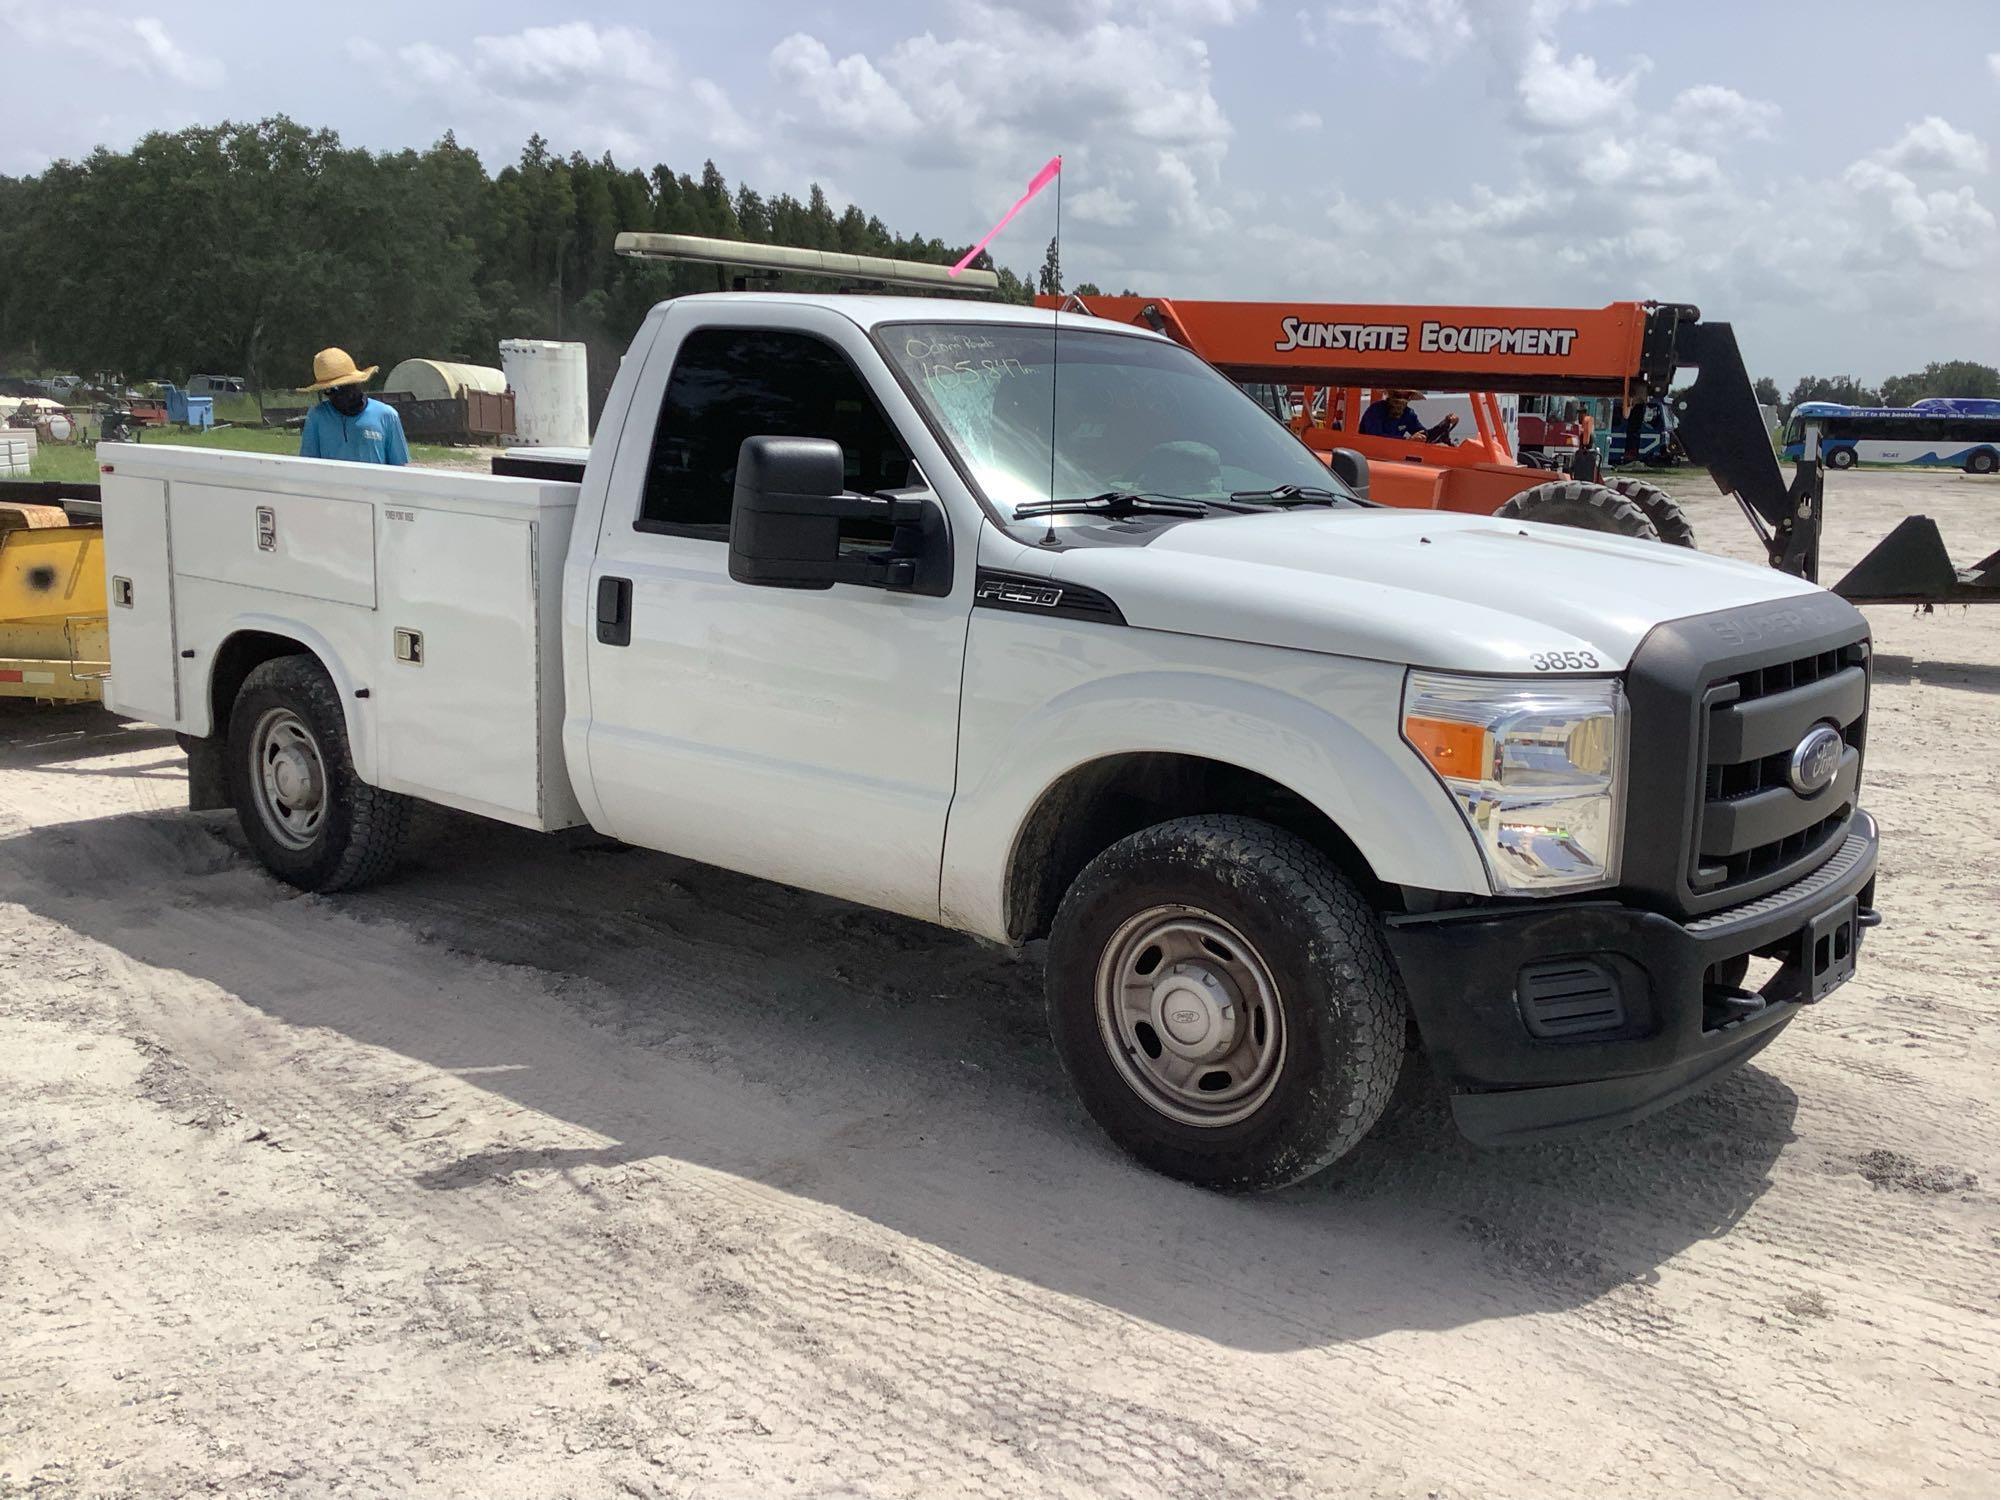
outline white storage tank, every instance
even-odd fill
[[[515,443],[525,446],[587,447],[590,442],[586,350],[582,343],[522,339],[502,341],[499,348],[508,386],[515,392]]]
[[[470,391],[498,394],[506,389],[507,379],[502,370],[496,368],[414,358],[398,363],[384,382],[383,391],[395,393],[407,393],[419,399],[434,400],[456,398]]]

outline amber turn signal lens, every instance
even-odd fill
[[[1479,782],[1491,773],[1488,751],[1489,730],[1479,724],[1413,715],[1404,720],[1404,734],[1409,743],[1418,750],[1441,776]]]

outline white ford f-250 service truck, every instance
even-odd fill
[[[190,752],[194,806],[234,805],[251,848],[283,880],[330,892],[388,874],[412,798],[547,830],[588,823],[608,836],[1015,943],[1047,936],[1047,1008],[1058,1051],[1089,1111],[1125,1149],[1162,1172],[1225,1188],[1294,1182],[1352,1149],[1381,1114],[1412,1041],[1427,1052],[1469,1137],[1507,1141],[1637,1117],[1738,1065],[1850,974],[1871,910],[1878,835],[1858,803],[1869,680],[1869,629],[1850,604],[1790,576],[1651,543],[1480,517],[1371,507],[1223,376],[1167,339],[1093,319],[923,298],[718,293],[657,306],[622,364],[587,461],[566,478],[431,472],[160,447],[102,447],[115,710],[177,730]],[[1756,992],[1745,982],[1754,957],[1780,961]]]

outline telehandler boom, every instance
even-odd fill
[[[1371,498],[1394,505],[1572,521],[1611,531],[1605,497],[1551,482],[1547,471],[1512,462],[1493,395],[1512,392],[1608,397],[1624,410],[1625,452],[1638,452],[1649,398],[1670,398],[1685,452],[1742,506],[1775,568],[1817,582],[1825,486],[1816,433],[1789,481],[1782,471],[1730,323],[1707,321],[1689,304],[1629,301],[1588,309],[1196,301],[1075,294],[1059,299],[1065,308],[1151,328],[1177,340],[1240,384],[1306,388],[1289,425],[1316,451],[1355,450],[1368,460]],[[1965,571],[1952,566],[1934,520],[1909,516],[1833,588],[1853,602],[1993,602],[1997,597],[1995,556]],[[1398,388],[1473,392],[1477,432],[1451,446],[1360,433],[1365,392]],[[1692,533],[1663,490],[1631,479],[1612,478],[1607,486],[1632,501],[1661,540],[1692,542]],[[1695,369],[1694,383],[1670,395],[1679,370]]]

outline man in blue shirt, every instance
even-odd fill
[[[1458,420],[1456,413],[1450,413],[1435,429],[1427,430],[1408,402],[1420,392],[1394,388],[1366,407],[1357,428],[1362,434],[1450,444],[1449,432]]]
[[[364,387],[379,366],[358,369],[349,353],[339,348],[326,348],[314,356],[314,383],[302,389],[323,397],[309,410],[302,431],[300,456],[404,466],[410,459],[399,414],[386,403],[369,398]]]

